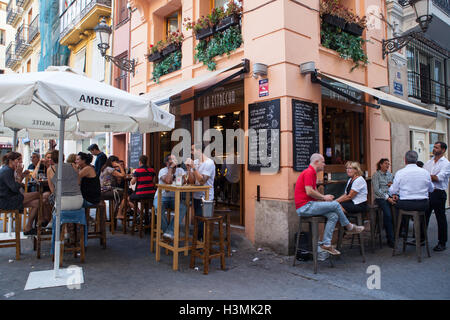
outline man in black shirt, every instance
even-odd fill
[[[40,154],[36,152],[33,152],[31,158],[31,163],[28,167],[27,169],[33,171],[35,171],[34,170],[36,166],[39,162],[40,158]]]
[[[100,176],[101,170],[101,169],[106,162],[107,161],[107,157],[104,153],[100,151],[98,145],[96,144],[91,144],[87,149],[92,155],[96,156],[95,164],[94,165],[95,171],[98,177]]]

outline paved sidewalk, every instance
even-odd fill
[[[198,299],[202,300],[217,299],[253,299],[257,300],[272,299],[352,299],[450,299],[450,248],[443,252],[431,252],[432,258],[424,257],[422,263],[417,263],[414,247],[408,245],[406,254],[392,257],[392,250],[385,246],[373,254],[367,248],[366,263],[362,263],[358,248],[350,250],[348,246],[344,247],[342,257],[335,261],[335,267],[330,269],[328,261],[320,262],[318,274],[314,275],[312,262],[298,262],[298,266],[292,267],[292,257],[280,256],[264,248],[255,248],[243,235],[241,230],[233,229],[232,241],[233,256],[226,259],[227,271],[220,271],[218,259],[213,259],[209,275],[203,275],[201,264],[197,270],[189,268],[189,257],[180,254],[180,271],[172,271],[172,255],[166,256],[163,249],[160,262],[155,262],[155,255],[149,251],[149,234],[142,239],[137,236],[125,235],[119,232],[113,235],[108,232],[106,250],[102,250],[97,239],[89,240],[85,263],[81,264],[69,254],[65,255],[64,266],[78,265],[83,267],[85,282],[79,290],[62,287],[23,291],[30,271],[50,270],[53,266],[49,252],[49,242],[44,243],[42,259],[37,259],[30,239],[21,241],[23,245],[21,260],[15,261],[15,248],[0,248],[0,299],[34,299],[38,300],[53,299]],[[369,265],[378,265],[381,271],[381,289],[368,290],[367,279],[371,274],[366,273]],[[430,238],[430,250],[436,244],[437,236],[436,219],[432,217],[429,230]]]

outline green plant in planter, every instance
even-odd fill
[[[196,47],[196,52],[195,56],[196,61],[200,61],[207,66],[208,70],[213,71],[216,69],[216,64],[213,60],[214,57],[221,55],[225,53],[228,55],[233,51],[240,47],[243,42],[241,33],[240,26],[235,26],[228,29],[223,32],[216,33],[209,41],[201,40]]]
[[[182,58],[181,50],[174,52],[165,58],[165,59],[158,63],[154,63],[154,68],[152,73],[154,82],[159,83],[159,81],[160,77],[164,75],[172,72],[177,70],[181,68],[181,56]]]
[[[363,44],[370,40],[365,40],[360,37],[344,32],[340,29],[334,26],[332,26],[326,23],[322,22],[321,27],[321,42],[324,47],[337,51],[340,55],[340,57],[347,60],[351,58],[355,65],[351,69],[351,71],[358,67],[367,65],[369,63],[368,58],[366,54],[363,49]]]

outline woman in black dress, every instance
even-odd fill
[[[83,207],[86,207],[98,204],[101,199],[101,190],[99,178],[96,173],[94,168],[91,164],[93,157],[92,155],[87,153],[79,152],[76,159],[76,164],[79,170],[79,179],[81,192],[84,200]]]
[[[0,209],[17,210],[23,212],[24,207],[31,207],[32,209],[26,226],[24,232],[25,235],[31,235],[36,234],[36,230],[33,226],[33,223],[36,219],[39,206],[39,192],[32,192],[24,193],[24,186],[22,182],[27,172],[23,172],[22,157],[20,153],[14,152],[8,152],[3,158],[3,166],[0,170]]]

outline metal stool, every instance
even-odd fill
[[[418,262],[421,262],[421,232],[420,228],[423,227],[423,229],[428,257],[431,257],[428,242],[427,232],[427,228],[425,216],[425,211],[408,211],[400,209],[398,214],[397,223],[397,227],[395,235],[394,247],[393,249],[392,256],[395,256],[396,249],[398,242],[402,219],[404,217],[402,216],[413,217],[414,221],[414,225],[416,244],[416,251]],[[403,254],[406,250],[406,244],[409,228],[409,223],[407,226],[405,237],[403,237]]]
[[[318,266],[318,262],[317,258],[318,254],[319,236],[318,223],[326,223],[327,221],[326,217],[322,216],[313,216],[305,217],[299,216],[299,228],[297,233],[296,246],[293,261],[293,266],[295,266],[296,260],[296,255],[299,248],[302,223],[308,223],[310,232],[312,235],[311,239],[312,245],[313,256],[314,268],[314,273],[317,273]],[[329,260],[332,268],[334,266],[330,256]]]

